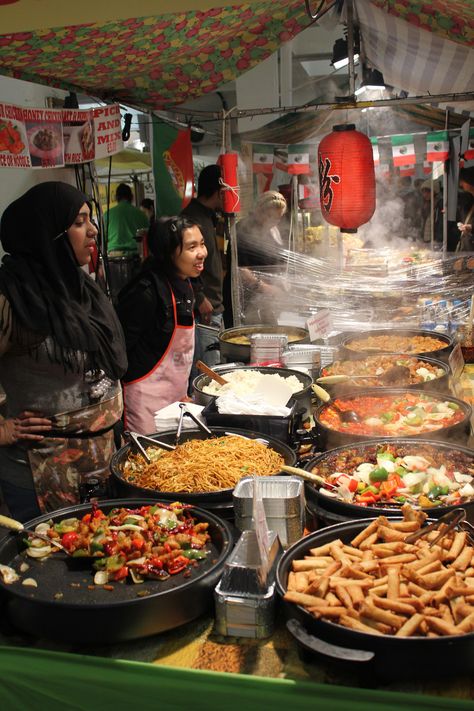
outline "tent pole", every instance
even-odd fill
[[[347,33],[348,63],[349,87],[349,95],[353,100],[355,96],[355,77],[354,54],[354,25],[353,4],[353,0],[346,0]]]

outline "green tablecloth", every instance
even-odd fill
[[[47,651],[0,647],[1,708],[5,711],[129,711],[134,707],[167,711],[190,708],[199,711],[243,710],[248,711],[302,711],[308,709],[320,709],[324,711],[398,711],[402,708],[422,710],[465,710],[474,708],[473,702],[394,693],[375,690],[366,690],[340,687],[283,679],[269,679],[231,674],[178,669],[128,661],[105,659]]]

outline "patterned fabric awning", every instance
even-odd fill
[[[0,36],[0,73],[33,82],[83,92],[93,96],[112,99],[137,106],[162,109],[211,92],[259,63],[310,24],[303,0],[264,0],[256,3],[183,13],[129,19],[98,24],[88,24],[18,33]]]
[[[467,41],[468,23],[466,22],[465,42],[454,41],[450,38],[442,37],[439,31],[435,33],[430,31],[430,25],[426,22],[415,23],[412,14],[397,12],[398,17],[386,12],[386,6],[392,6],[391,0],[384,0],[384,9],[379,8],[380,0],[356,0],[356,8],[366,55],[371,64],[383,74],[386,83],[399,89],[419,95],[474,92],[474,50]],[[394,7],[399,9],[408,5],[426,9],[447,4],[441,0],[423,4],[418,0],[399,0]],[[474,3],[470,0],[471,10],[466,10],[467,16],[472,15]],[[449,26],[450,15],[444,15],[445,26]],[[457,3],[450,0],[450,5],[463,5],[461,1]],[[455,25],[451,24],[452,31]]]

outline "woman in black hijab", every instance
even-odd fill
[[[95,282],[80,268],[90,261],[97,230],[92,222],[87,197],[71,185],[58,182],[46,182],[32,188],[4,211],[0,226],[0,240],[6,253],[0,271],[0,381],[6,392],[8,417],[0,431],[0,479],[4,497],[12,515],[24,520],[45,511],[76,503],[80,500],[80,491],[95,482],[99,487],[108,478],[108,463],[113,450],[113,425],[121,418],[122,402],[119,380],[127,366],[122,330],[111,304]]]

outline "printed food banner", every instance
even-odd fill
[[[0,167],[13,168],[50,168],[62,167],[66,164],[78,164],[110,155],[122,150],[120,106],[116,104],[87,110],[71,109],[26,108],[13,105],[0,103]]]

